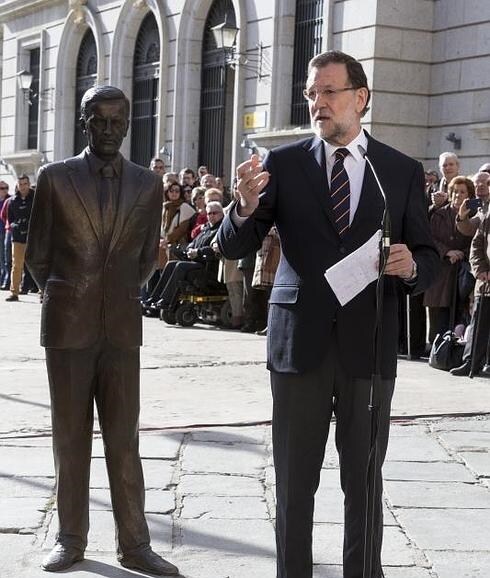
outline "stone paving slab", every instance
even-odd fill
[[[384,480],[416,481],[435,482],[476,482],[475,476],[471,474],[465,466],[459,463],[451,462],[412,462],[390,461],[384,463],[383,470],[383,476]]]
[[[5,532],[13,533],[21,531],[29,531],[32,529],[39,528],[42,524],[47,506],[48,500],[44,497],[28,498],[30,497],[8,497],[0,496],[0,528]]]
[[[268,520],[269,516],[266,503],[264,499],[260,497],[229,497],[201,496],[186,496],[183,500],[183,505],[181,514],[181,518],[186,519],[245,519]]]
[[[44,477],[54,477],[54,466],[52,450],[47,447],[40,447],[35,449],[35,451],[28,447],[6,447],[0,445],[0,476]]]
[[[191,519],[181,521],[181,535],[182,545],[180,549],[184,555],[190,551],[196,550],[210,552],[214,552],[216,557],[220,557],[224,555],[234,555],[256,559],[267,557],[275,557],[275,540],[273,526],[269,521],[261,520],[221,520],[213,519],[199,520]]]
[[[461,552],[457,553],[446,551],[444,552],[429,552],[428,556],[433,565],[433,569],[438,578],[488,578],[490,575],[490,552]]]
[[[171,484],[174,471],[174,466],[175,462],[171,461],[151,459],[143,459],[142,463],[145,481],[145,487],[152,489],[162,489],[167,487]],[[90,488],[109,488],[109,484],[106,466],[104,458],[93,458],[91,466],[90,483]]]
[[[490,431],[486,432],[478,431],[464,432],[466,431],[454,431],[452,432],[442,432],[438,434],[444,444],[444,445],[449,447],[452,451],[460,452],[475,451],[489,451],[490,445]]]
[[[239,496],[262,496],[263,492],[263,488],[258,478],[246,476],[223,474],[188,474],[180,476],[179,491],[183,496],[190,495]]]
[[[210,443],[209,442],[236,444],[250,444],[263,445],[270,442],[270,427],[253,426],[255,427],[242,427],[206,429],[194,430],[189,433],[193,443],[198,442]]]
[[[200,444],[190,443],[183,452],[182,467],[183,472],[207,473],[240,474],[259,475],[267,462],[268,455],[264,448],[253,444],[239,444],[207,443],[205,447]]]
[[[427,509],[401,509],[397,510],[397,516],[408,535],[416,544],[420,548],[424,550],[459,551],[488,551],[490,543],[489,510],[455,509]]]
[[[411,436],[395,436],[391,438],[387,449],[386,462],[393,461],[399,461],[400,457],[407,462],[436,462],[453,461],[441,445],[435,440],[425,435],[420,434]]]
[[[181,444],[184,437],[183,433],[164,432],[162,432],[140,435],[140,441],[139,452],[141,458],[176,459],[179,453]],[[92,457],[104,458],[104,452],[102,438],[98,436],[94,438],[92,450]]]
[[[490,421],[487,416],[476,416],[469,418],[453,418],[449,416],[443,419],[440,419],[431,423],[431,429],[436,432],[441,431],[441,432],[454,431],[467,431],[490,432]],[[487,409],[484,411],[488,411],[488,407]]]
[[[393,507],[400,508],[406,507],[415,508],[446,508],[486,509],[490,520],[490,493],[488,489],[476,484],[468,484],[444,482],[427,482],[385,481],[384,488]]]
[[[7,534],[0,533],[0,574],[2,578],[24,578],[25,574],[32,566],[32,553],[34,549],[35,536],[31,535]]]
[[[162,490],[147,490],[145,493],[145,512],[150,513],[168,514],[175,510],[175,500],[173,492]],[[108,489],[97,489],[91,488],[90,493],[90,510],[112,511],[110,492]]]
[[[472,452],[461,452],[459,455],[465,462],[469,468],[479,476],[482,477],[490,478],[490,451],[484,453]]]
[[[24,497],[31,497],[29,498],[40,497],[49,498],[54,492],[55,481],[54,478],[19,477],[18,477],[0,477],[0,496],[7,496],[11,498]]]

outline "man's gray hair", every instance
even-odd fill
[[[459,158],[455,153],[451,152],[444,152],[439,155],[439,166],[441,167],[445,160],[450,158],[454,159],[459,165]]]

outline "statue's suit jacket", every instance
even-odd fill
[[[142,332],[140,288],[151,274],[157,259],[163,193],[161,179],[145,168],[123,159],[117,210],[111,239],[108,248],[104,243],[101,215],[95,181],[90,172],[86,149],[78,156],[42,167],[39,174],[29,231],[26,258],[27,265],[37,284],[44,292],[41,325],[41,345],[51,348],[79,349],[89,347],[104,335],[111,344],[120,348],[141,346]]]
[[[350,228],[341,240],[335,227],[328,184],[324,143],[317,136],[271,150],[264,162],[264,168],[271,173],[270,182],[260,197],[260,203],[253,215],[237,228],[227,214],[218,234],[219,249],[226,258],[237,259],[259,248],[271,225],[275,223],[281,240],[282,254],[270,298],[268,329],[268,368],[279,373],[303,373],[318,367],[325,357],[332,337],[336,335],[342,365],[352,377],[369,378],[373,371],[373,332],[376,314],[375,282],[371,284],[342,308],[324,276],[326,270],[366,242],[380,226],[384,204],[373,175],[367,164],[359,204]],[[388,198],[392,227],[392,243],[406,243],[412,252],[418,267],[417,284],[410,289],[416,292],[424,291],[437,273],[439,258],[431,239],[424,195],[424,173],[421,163],[368,136],[368,154],[375,167]],[[398,337],[397,285],[401,280],[386,276],[382,349],[382,376],[389,379],[395,377]]]

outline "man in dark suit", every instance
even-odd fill
[[[381,367],[382,385],[379,394],[380,415],[374,537],[373,578],[382,577],[380,557],[382,534],[381,468],[387,447],[390,407],[396,369],[397,329],[397,284],[404,283],[407,290],[422,291],[431,283],[438,259],[430,237],[424,195],[424,172],[420,163],[375,140],[361,129],[361,119],[367,109],[370,95],[362,65],[347,54],[333,51],[319,55],[310,62],[305,92],[315,136],[271,151],[261,166],[256,156],[238,167],[240,200],[225,219],[218,235],[219,246],[225,258],[236,259],[258,248],[273,223],[277,226],[283,252],[270,298],[268,345],[268,356],[273,398],[273,439],[277,489],[277,512],[276,529],[278,578],[312,578],[312,529],[314,504],[332,412],[336,415],[336,443],[340,460],[341,484],[345,497],[344,578],[362,578],[366,499],[365,485],[370,435],[369,395],[373,368],[373,335],[376,315],[375,282],[369,285],[342,308],[324,276],[326,270],[365,243],[380,227],[384,203],[374,178],[358,146],[368,151],[388,197],[392,228],[392,250],[386,268]]]
[[[94,399],[96,404],[104,445],[115,521],[118,558],[123,566],[161,575],[177,575],[178,569],[152,551],[144,510],[144,482],[138,447],[139,391],[139,349],[142,333],[140,289],[154,269],[158,247],[163,183],[152,172],[124,159],[118,151],[129,127],[129,101],[119,89],[105,86],[90,88],[81,99],[81,125],[88,138],[88,147],[79,156],[45,166],[40,171],[29,231],[26,259],[29,269],[44,294],[41,323],[41,343],[45,348],[51,399],[54,455],[56,472],[59,527],[55,547],[42,564],[45,571],[60,571],[83,559],[89,524],[89,487]]]

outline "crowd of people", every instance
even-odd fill
[[[450,330],[465,344],[462,364],[449,370],[452,375],[469,375],[473,367],[473,373],[490,376],[489,356],[490,352],[490,270],[488,240],[490,225],[488,213],[490,190],[490,163],[484,164],[471,176],[461,176],[459,160],[456,154],[444,151],[439,157],[439,171],[426,170],[425,190],[431,230],[441,261],[441,271],[435,283],[424,294],[406,298],[401,294],[399,315],[400,329],[399,350],[401,354],[409,352],[412,358],[426,358],[436,337]],[[225,260],[219,255],[216,242],[216,232],[233,199],[233,190],[228,190],[220,178],[210,174],[206,166],[200,166],[196,173],[186,166],[179,173],[167,172],[163,159],[153,158],[149,168],[163,178],[164,196],[158,264],[154,275],[143,289],[141,306],[150,314],[169,307],[178,296],[179,281],[191,281],[203,275],[226,284],[232,312],[231,327],[246,332],[267,333],[267,304],[280,256],[280,243],[276,228],[272,228],[259,251],[237,261]],[[26,174],[18,176],[14,194],[9,195],[9,186],[4,180],[0,182],[0,289],[10,292],[6,301],[18,301],[21,294],[37,293],[38,289],[24,264],[29,219],[35,190]]]

